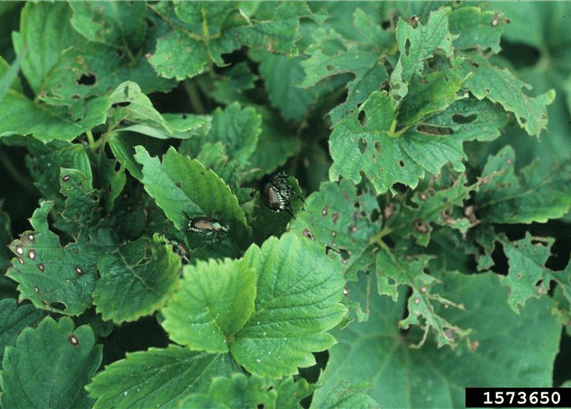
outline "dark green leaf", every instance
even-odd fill
[[[0,401],[5,408],[25,408],[36,409],[44,408],[62,409],[91,408],[93,403],[84,388],[101,364],[102,348],[95,345],[95,339],[92,331],[87,325],[74,329],[73,321],[67,317],[61,318],[57,323],[50,317],[46,317],[36,329],[26,328],[16,340],[16,346],[7,348],[3,361],[3,370],[0,374],[0,379],[3,392],[0,396]]]

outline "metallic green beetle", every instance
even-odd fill
[[[272,178],[271,181],[265,184],[262,191],[262,201],[268,209],[276,213],[286,211],[293,217],[295,217],[292,210],[291,201],[292,193],[303,201],[303,198],[287,183],[287,175],[284,173],[279,173]]]

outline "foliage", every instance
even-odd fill
[[[463,407],[464,387],[548,387],[566,384],[571,374],[561,359],[569,354],[571,327],[571,146],[569,118],[571,98],[571,34],[560,20],[570,10],[568,4],[391,2],[30,2],[0,4],[0,134],[0,164],[3,174],[0,204],[0,266],[4,273],[0,280],[0,403],[2,407],[53,408],[344,408]]]

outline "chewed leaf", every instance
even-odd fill
[[[433,229],[432,223],[441,226],[448,226],[458,229],[465,234],[468,228],[473,224],[477,224],[478,220],[472,214],[470,219],[464,217],[464,201],[470,197],[470,192],[476,189],[476,186],[465,186],[466,180],[465,174],[461,174],[450,188],[435,191],[431,186],[424,192],[420,192],[412,198],[412,202],[418,207],[414,208],[405,205],[399,213],[387,221],[387,226],[402,237],[413,236],[419,245],[428,246],[430,239],[430,235]]]
[[[16,346],[7,348],[3,361],[1,405],[6,408],[57,408],[66,409],[91,407],[92,402],[84,388],[101,364],[102,356],[102,348],[95,345],[95,337],[89,326],[82,326],[74,329],[73,321],[67,316],[57,322],[47,316],[36,329],[28,328],[21,333],[16,342]]]
[[[423,271],[432,257],[427,255],[413,256],[408,255],[399,259],[388,249],[377,253],[376,263],[377,269],[378,293],[389,295],[397,302],[398,296],[398,285],[408,285],[412,290],[412,294],[408,299],[408,316],[399,322],[399,326],[404,329],[408,329],[412,325],[417,325],[423,328],[423,337],[415,347],[421,347],[424,343],[430,330],[435,330],[438,347],[448,345],[455,346],[458,339],[465,338],[470,334],[470,330],[463,329],[447,321],[435,311],[433,303],[438,303],[448,307],[453,306],[463,310],[464,307],[442,297],[438,294],[432,294],[431,287],[439,282],[439,280]]]
[[[555,100],[555,93],[553,89],[535,97],[525,95],[530,86],[517,78],[513,73],[506,68],[502,69],[493,65],[486,59],[477,56],[473,56],[464,63],[464,70],[474,73],[465,85],[479,100],[486,98],[493,102],[499,103],[507,111],[513,113],[520,127],[524,128],[529,135],[539,136],[542,130],[546,129],[548,120],[547,111],[547,106]]]
[[[35,231],[25,231],[19,239],[12,242],[9,247],[17,257],[12,260],[12,265],[8,270],[7,275],[19,283],[18,289],[22,298],[29,299],[37,307],[61,314],[76,315],[80,314],[91,306],[93,292],[97,275],[96,264],[99,257],[113,247],[113,243],[103,235],[88,240],[84,235],[76,243],[71,243],[62,248],[58,237],[48,229],[47,216],[53,206],[53,202],[42,202],[40,208],[35,211],[30,221]]]
[[[216,376],[223,376],[228,375],[239,370],[226,354],[218,355],[192,351],[172,344],[166,349],[151,348],[146,351],[131,353],[127,353],[126,358],[113,363],[100,372],[86,388],[92,397],[97,399],[93,409],[106,409],[112,407],[118,409],[147,409],[153,407],[173,407],[181,400],[194,393],[203,393],[207,391],[210,384],[210,379]]]
[[[304,238],[288,233],[279,240],[273,238],[267,239],[262,247],[252,246],[244,256],[244,262],[257,271],[257,293],[254,313],[239,332],[235,334],[234,341],[230,345],[231,353],[238,363],[246,368],[249,372],[272,378],[276,378],[297,373],[299,367],[312,366],[316,362],[311,352],[325,350],[336,342],[326,331],[338,324],[346,312],[344,307],[340,304],[344,282],[340,268],[324,255],[321,247]]]
[[[532,298],[538,298],[547,294],[553,281],[557,283],[567,300],[571,302],[571,262],[564,271],[553,271],[545,266],[547,260],[551,255],[550,250],[554,240],[550,238],[532,237],[528,232],[523,240],[512,242],[502,235],[500,239],[505,253],[508,259],[509,268],[508,275],[501,278],[502,285],[510,287],[508,303],[515,312],[519,312],[519,308],[525,305],[526,301]]]
[[[503,147],[495,156],[490,156],[481,174],[483,182],[476,196],[475,208],[482,221],[494,223],[528,223],[537,222],[544,223],[551,219],[559,218],[567,212],[571,206],[571,163],[565,162],[551,171],[547,177],[541,170],[539,162],[535,161],[521,170],[518,176],[515,172],[515,151],[510,145]]]
[[[290,230],[303,237],[313,240],[324,248],[329,248],[331,252],[337,252],[341,254],[339,261],[344,269],[351,269],[355,264],[363,268],[363,260],[368,259],[370,264],[375,260],[371,256],[370,239],[381,230],[380,220],[372,221],[373,213],[380,214],[378,204],[374,196],[370,194],[357,195],[357,187],[348,180],[343,180],[338,184],[329,182],[322,184],[320,190],[307,198],[304,210],[290,225]]]

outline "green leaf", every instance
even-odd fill
[[[93,295],[94,303],[97,307],[97,312],[101,313],[104,320],[111,320],[117,323],[135,320],[140,317],[150,314],[162,306],[174,291],[174,286],[179,275],[180,261],[172,252],[172,248],[164,245],[163,240],[155,236],[153,241],[143,237],[136,241],[124,245],[112,252],[104,255],[99,259],[97,266],[100,276]]]
[[[384,408],[456,408],[464,406],[465,387],[552,387],[553,362],[559,350],[561,327],[550,312],[553,304],[546,298],[531,300],[518,316],[504,303],[507,292],[494,274],[463,275],[456,273],[445,273],[440,291],[448,298],[465,305],[465,310],[440,308],[437,312],[446,315],[447,319],[459,326],[473,328],[470,347],[459,345],[456,349],[438,348],[434,342],[427,342],[422,349],[412,349],[408,346],[422,338],[422,332],[411,330],[404,333],[396,326],[406,308],[405,291],[401,291],[398,303],[392,302],[389,298],[367,293],[366,282],[349,283],[349,295],[364,305],[368,302],[372,312],[367,322],[352,322],[346,329],[333,331],[339,343],[329,350],[329,362],[320,380],[325,384],[315,392],[314,400],[320,400],[341,382],[370,382],[373,386],[370,395]]]
[[[256,148],[258,137],[260,133],[261,116],[251,107],[241,108],[239,103],[234,103],[222,110],[218,107],[213,114],[212,126],[208,135],[208,139],[213,142],[223,142],[229,157],[245,165]]]
[[[61,247],[58,236],[48,230],[47,217],[53,206],[53,202],[41,202],[40,208],[35,211],[30,222],[35,231],[27,231],[21,234],[20,239],[12,241],[9,247],[12,252],[18,256],[12,260],[12,265],[7,272],[7,276],[18,282],[18,290],[22,299],[29,299],[36,307],[61,314],[78,315],[91,306],[93,292],[97,275],[96,264],[100,256],[109,250],[112,245],[110,239],[103,234],[89,238],[82,236],[75,242]]]
[[[231,2],[220,3],[208,2],[183,2],[173,5],[166,2],[156,6],[154,10],[177,28],[159,38],[157,44],[156,51],[148,60],[160,76],[181,80],[187,77],[192,77],[202,72],[207,64],[212,61],[219,66],[225,65],[222,54],[229,53],[245,45],[252,48],[270,48],[278,53],[293,54],[297,52],[295,44],[299,39],[299,18],[312,15],[304,2],[281,4],[271,9],[273,15],[253,16],[249,17],[238,11],[237,3]]]
[[[57,228],[58,228],[76,236],[88,223],[92,222],[95,215],[99,215],[98,210],[101,194],[99,190],[93,189],[91,178],[87,176],[81,171],[76,169],[60,168],[60,182],[61,186],[60,193],[66,197],[65,204],[65,208],[61,214],[61,220],[57,220]]]
[[[399,322],[399,326],[406,330],[412,325],[421,327],[423,331],[422,339],[411,347],[418,348],[422,347],[427,338],[429,331],[434,331],[438,347],[445,345],[455,347],[458,339],[466,338],[470,333],[470,329],[464,329],[448,321],[435,311],[435,305],[440,304],[447,307],[455,307],[464,311],[464,306],[453,302],[432,291],[434,286],[440,281],[436,278],[424,272],[432,256],[425,255],[396,255],[388,249],[376,253],[376,261],[378,289],[378,294],[391,296],[394,302],[398,300],[398,284],[404,284],[411,287],[412,293],[408,300],[408,315]]]
[[[10,66],[0,55],[0,103],[10,88],[17,92],[22,92],[22,87],[21,82],[18,78],[18,74],[20,69],[20,60],[16,59]]]
[[[369,384],[358,384],[354,385],[344,382],[340,382],[325,394],[316,393],[310,407],[312,409],[341,409],[346,408],[379,409],[382,407],[363,391],[372,387]]]
[[[325,350],[336,342],[326,331],[337,325],[345,314],[345,309],[340,303],[344,281],[340,269],[325,256],[322,247],[288,232],[279,240],[272,238],[266,240],[261,248],[254,245],[245,253],[243,261],[257,271],[257,293],[254,313],[242,329],[235,334],[235,340],[229,345],[231,353],[238,363],[252,373],[273,378],[295,374],[298,367],[307,367],[315,364],[315,360],[311,352]]]
[[[196,408],[237,409],[247,409],[260,407],[269,408],[274,408],[276,399],[277,392],[268,382],[263,379],[256,376],[252,376],[248,377],[241,373],[231,374],[230,378],[222,377],[217,377],[212,380],[208,394],[200,395],[191,395],[179,404],[178,408],[182,408],[191,409]]]
[[[71,2],[69,5],[73,11],[73,16],[71,19],[71,24],[76,31],[89,40],[121,48],[127,47],[134,50],[141,45],[145,38],[146,30],[147,25],[145,21],[146,13],[146,4],[142,2],[128,3],[116,2]]]
[[[68,3],[61,2],[53,3],[44,2],[40,3],[27,3],[21,13],[19,32],[13,32],[12,36],[16,53],[21,62],[22,71],[34,92],[38,92],[54,67],[58,65],[62,57],[62,51],[73,46],[84,42],[69,22],[72,13]]]
[[[400,56],[396,66],[391,76],[391,95],[398,101],[407,95],[408,91],[408,87],[407,83],[414,77],[420,75],[426,60],[434,55],[437,49],[442,50],[448,58],[452,57],[453,51],[452,43],[457,38],[449,32],[448,26],[447,9],[443,8],[432,12],[426,25],[419,24],[415,27],[402,19],[397,23],[396,36]]]
[[[142,166],[137,163],[134,157],[135,150],[134,147],[140,143],[139,138],[135,138],[127,134],[113,133],[110,137],[108,141],[109,146],[114,155],[117,159],[130,173],[134,177],[139,180],[143,179]]]
[[[288,159],[297,153],[300,148],[298,140],[288,129],[284,121],[275,113],[267,109],[261,107],[256,110],[262,116],[261,129],[261,133],[255,149],[249,159],[250,164],[253,169],[261,169],[257,174],[270,174],[280,167],[285,165]]]
[[[25,159],[27,167],[33,178],[35,187],[40,191],[43,197],[56,201],[56,208],[63,207],[62,198],[60,194],[61,184],[61,168],[70,168],[75,169],[81,172],[90,180],[92,180],[92,171],[89,157],[85,148],[82,144],[74,144],[62,141],[55,141],[45,144],[33,138],[19,138],[10,142],[17,146],[23,146],[27,149],[28,153]]]
[[[503,28],[506,24],[506,20],[498,17],[497,13],[491,10],[483,10],[479,7],[466,6],[454,10],[448,14],[450,33],[458,37],[453,42],[453,46],[455,50],[464,50],[474,48],[483,51],[489,49],[496,54],[501,51],[500,40],[502,34]],[[492,24],[495,20],[496,24]]]
[[[3,113],[3,117],[0,121],[0,136],[13,134],[26,135],[32,135],[37,139],[45,143],[55,140],[71,141],[77,136],[88,131],[106,121],[106,112],[110,105],[109,101],[106,97],[92,98],[85,103],[85,113],[83,117],[72,119],[65,108],[48,106],[40,102],[33,102],[22,94],[9,89],[7,94],[0,102],[0,109]]]
[[[243,210],[239,206],[236,198],[225,183],[214,173],[206,168],[198,161],[179,154],[172,148],[164,155],[162,164],[158,158],[151,158],[143,147],[136,147],[135,159],[143,165],[143,183],[147,192],[155,199],[158,206],[162,208],[169,219],[173,221],[179,230],[185,229],[187,223],[185,212],[189,217],[221,215],[217,217],[224,223],[230,224],[228,235],[234,239],[237,244],[246,245],[244,238],[251,236],[251,230],[247,224]]]
[[[15,299],[10,298],[0,299],[0,360],[4,355],[5,351],[5,347],[14,345],[17,337],[26,327],[35,327],[44,316],[44,314],[41,310],[37,310],[34,306],[27,304],[18,305]]]
[[[102,358],[102,350],[100,346],[95,346],[95,339],[92,331],[87,325],[74,329],[73,321],[67,317],[61,318],[57,323],[50,317],[46,317],[36,329],[26,328],[16,340],[16,346],[7,348],[3,361],[3,370],[0,374],[0,381],[3,392],[0,396],[0,401],[5,408],[51,408],[55,409],[78,408],[91,408],[92,402],[84,388],[101,364]]]
[[[476,220],[471,221],[464,217],[464,201],[470,198],[470,192],[476,190],[478,185],[466,186],[467,179],[465,174],[461,174],[449,189],[435,190],[432,182],[423,192],[419,192],[411,198],[414,207],[404,204],[400,212],[387,220],[386,226],[403,238],[410,236],[414,237],[419,245],[426,247],[429,243],[433,229],[432,224],[459,229],[464,235]]]
[[[334,161],[329,173],[331,181],[336,181],[340,175],[358,184],[361,180],[361,171],[365,173],[374,186],[378,193],[385,193],[395,183],[399,182],[414,188],[418,184],[418,179],[424,175],[424,170],[407,155],[402,147],[401,138],[395,138],[390,135],[391,127],[395,113],[395,103],[387,93],[374,92],[364,104],[359,108],[359,112],[355,112],[335,125],[329,141],[331,155]],[[359,113],[364,114],[364,118],[359,122]]]
[[[255,55],[255,60],[260,62],[259,69],[260,75],[264,81],[264,85],[268,93],[269,99],[273,107],[277,108],[286,120],[294,120],[299,121],[306,115],[309,108],[316,100],[317,94],[314,90],[305,90],[297,86],[304,79],[301,57],[289,58],[285,56],[265,51],[261,51]]]
[[[336,123],[363,102],[388,79],[388,75],[381,61],[380,57],[394,41],[392,34],[383,31],[378,23],[373,21],[375,15],[367,14],[358,7],[353,14],[353,31],[360,33],[365,37],[357,41],[350,41],[334,30],[325,27],[314,30],[311,34],[314,41],[304,52],[311,57],[300,63],[306,75],[300,86],[308,88],[328,77],[345,73],[354,74],[355,78],[347,83],[347,100],[329,112],[332,122]],[[328,48],[335,48],[334,52]]]
[[[503,147],[495,156],[490,156],[480,176],[485,180],[476,196],[475,208],[481,220],[490,223],[528,223],[537,222],[544,223],[551,219],[559,218],[569,211],[571,204],[571,162],[563,163],[546,175],[541,171],[539,162],[535,161],[520,171],[519,175],[515,175],[515,151],[510,145]]]
[[[464,63],[464,70],[474,73],[464,85],[479,100],[486,98],[493,102],[498,103],[507,111],[513,113],[518,123],[529,135],[538,136],[547,126],[547,106],[555,100],[555,90],[550,90],[536,97],[527,96],[524,89],[531,89],[529,85],[518,79],[507,69],[494,66],[486,59],[474,55]]]
[[[508,276],[501,276],[501,283],[505,286],[509,287],[508,304],[515,312],[519,314],[519,306],[524,307],[528,299],[546,296],[553,281],[560,287],[566,298],[571,302],[571,264],[563,271],[553,271],[545,266],[547,260],[551,255],[550,250],[554,241],[552,238],[533,237],[528,231],[524,239],[517,241],[510,241],[503,235],[499,237],[508,260],[509,267]]]
[[[207,391],[212,377],[228,375],[240,369],[225,355],[215,355],[195,352],[172,344],[166,349],[151,348],[143,352],[127,353],[125,359],[117,361],[110,365],[102,372],[98,374],[86,388],[92,397],[98,399],[93,409],[103,409],[111,407],[118,409],[147,409],[151,407],[174,407],[183,399],[191,394]]]
[[[221,353],[228,352],[228,339],[244,326],[254,311],[254,300],[256,296],[256,271],[242,262],[231,261],[227,259],[221,263],[212,260],[208,262],[199,262],[194,266],[185,267],[181,288],[169,303],[167,307],[162,310],[165,320],[162,324],[173,341],[187,346],[194,350],[202,350],[213,353]]]
[[[381,223],[374,223],[371,219],[374,212],[379,212],[378,204],[376,198],[370,194],[357,195],[357,187],[348,180],[342,180],[339,184],[327,182],[322,184],[319,191],[307,197],[304,209],[290,225],[290,230],[300,236],[304,236],[316,241],[323,248],[327,247],[343,255],[337,260],[344,269],[350,269],[354,264],[358,264],[368,258],[372,263],[374,259],[369,257],[371,252],[370,241],[381,229]]]

